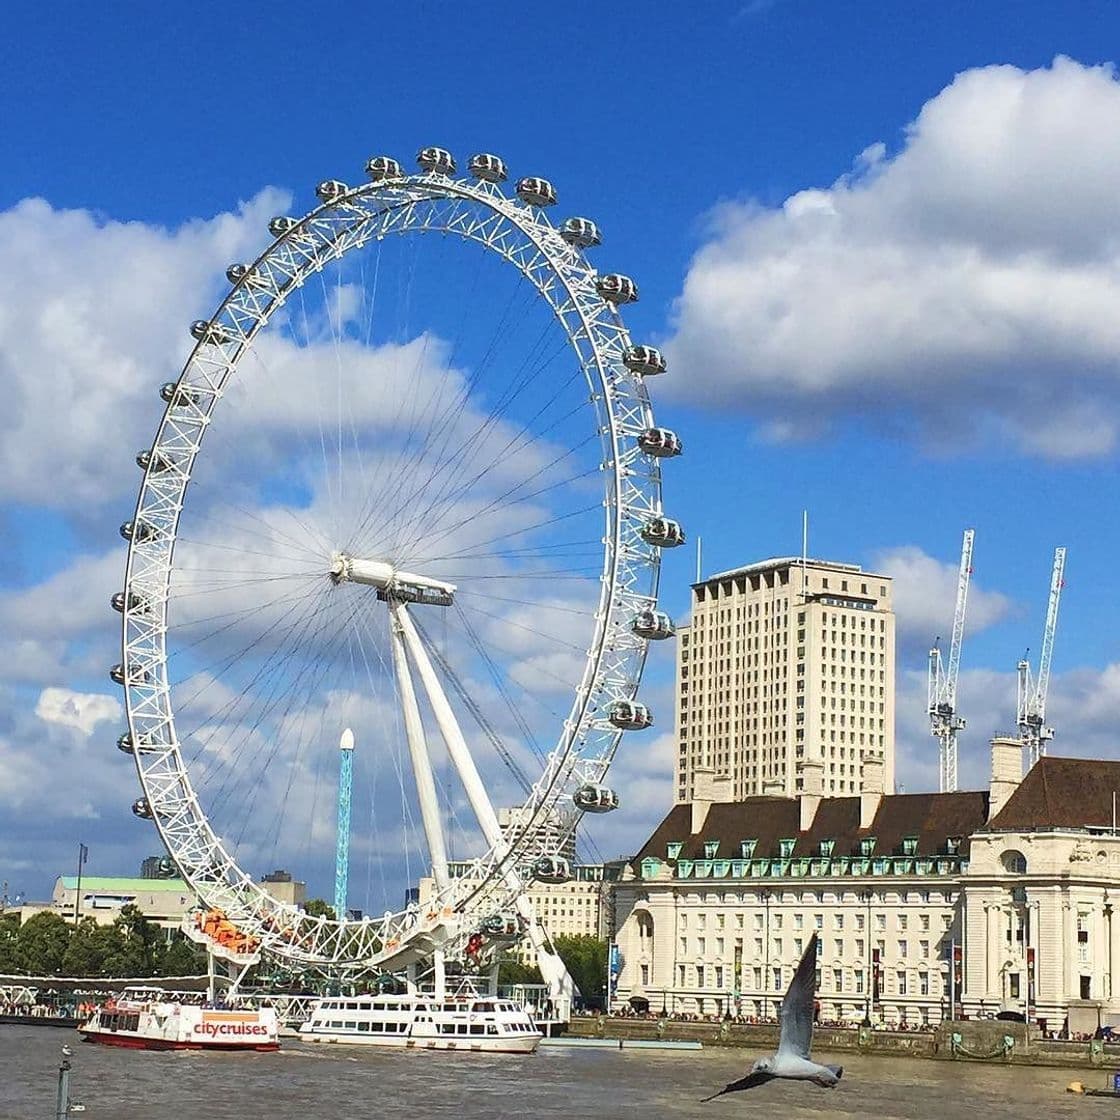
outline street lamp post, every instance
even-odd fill
[[[74,909],[74,924],[77,928],[80,914],[82,869],[88,857],[88,847],[80,842],[79,848],[77,867],[77,876]]]

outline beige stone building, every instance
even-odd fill
[[[170,879],[88,876],[81,877],[81,894],[79,917],[92,917],[101,925],[112,924],[126,905],[136,906],[146,918],[166,929],[178,928],[182,918],[195,904],[194,896],[186,882],[177,878]],[[55,882],[51,909],[69,919],[73,919],[78,888],[77,876],[60,876]]]
[[[862,571],[858,566],[797,558],[772,559],[719,574],[693,585],[690,623],[678,630],[675,801],[689,803],[709,773],[728,786],[728,798],[739,799],[767,794],[793,796],[805,788],[804,763],[820,761],[823,792],[830,796],[859,793],[863,757],[873,753],[883,760],[886,790],[894,787],[894,686],[895,636],[890,577]]]
[[[772,1018],[812,931],[820,935],[818,997],[825,1020],[921,1024],[938,1022],[952,1012],[974,1018],[1015,1011],[1052,1029],[1085,1033],[1120,1022],[1120,991],[1114,992],[1113,969],[1120,959],[1120,838],[1114,822],[1113,797],[1120,797],[1120,762],[1045,757],[1022,778],[1022,746],[1015,740],[996,738],[992,744],[992,781],[987,791],[894,795],[882,793],[877,760],[865,759],[864,791],[855,797],[758,797],[720,802],[707,781],[708,797],[674,807],[632,862],[616,887],[617,940],[624,960],[615,1006],[635,999],[669,1012]]]

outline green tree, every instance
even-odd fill
[[[604,1003],[608,949],[606,942],[591,935],[559,935],[552,940],[556,950],[580,992],[585,1004],[595,1007],[602,1007]]]
[[[73,928],[62,963],[62,972],[68,976],[94,977],[102,975],[106,959],[112,950],[114,941],[112,927],[100,926],[91,915],[80,919],[77,927]]]
[[[18,971],[30,975],[60,975],[71,934],[71,928],[62,916],[49,910],[32,915],[20,928],[16,937],[16,950],[15,957]]]
[[[17,938],[20,925],[19,914],[14,912],[0,913],[0,974],[11,973],[17,970]]]
[[[112,932],[108,954],[102,965],[106,974],[115,977],[147,977],[155,974],[162,952],[163,931],[156,925],[148,920],[136,906],[130,904],[125,906],[110,928]]]
[[[159,967],[160,976],[195,976],[204,974],[208,970],[204,950],[180,936],[170,942],[163,952]]]
[[[333,906],[322,899],[316,898],[307,901],[304,906],[304,910],[307,915],[313,917],[318,917],[323,916],[330,920],[336,920],[336,913]]]
[[[541,984],[543,980],[539,969],[535,966],[529,966],[512,956],[503,955],[499,961],[498,983],[502,986],[521,984]]]

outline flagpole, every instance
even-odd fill
[[[74,924],[76,929],[79,920],[81,899],[81,890],[82,868],[88,856],[88,848],[80,842],[79,847],[77,873],[77,879],[74,908]]]

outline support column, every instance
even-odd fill
[[[432,769],[415,692],[405,652],[401,622],[397,611],[403,612],[403,607],[390,603],[390,624],[393,659],[400,695],[407,740],[416,781],[422,821],[432,863],[433,876],[438,892],[443,893],[449,885],[449,878],[442,823]]]

